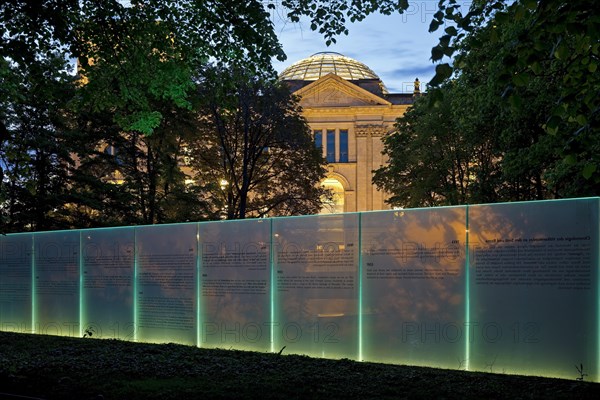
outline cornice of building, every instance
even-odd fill
[[[355,135],[358,137],[379,137],[383,136],[391,130],[389,128],[380,124],[357,124],[355,127]]]
[[[360,106],[354,105],[352,106],[319,106],[315,107],[311,106],[303,106],[303,112],[306,114],[351,114],[349,113],[358,114],[362,114],[381,113],[382,111],[389,114],[398,112],[400,114],[406,111],[411,105],[374,105]]]

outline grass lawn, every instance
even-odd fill
[[[339,360],[318,359],[304,356],[199,348],[172,344],[159,345],[115,340],[84,339],[0,332],[0,399],[17,399],[6,394],[17,394],[46,399],[230,399],[462,399],[600,399],[600,384],[570,380],[470,372]]]

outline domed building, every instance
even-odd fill
[[[322,52],[314,54],[291,65],[279,75],[279,79],[287,83],[294,94],[299,96],[304,115],[310,125],[316,145],[321,148],[328,163],[328,171],[322,185],[332,190],[334,194],[332,201],[323,208],[322,213],[330,213],[364,211],[390,209],[389,205],[385,203],[386,195],[372,184],[372,171],[387,162],[382,154],[383,146],[382,137],[392,130],[396,119],[404,114],[419,92],[418,81],[415,81],[415,91],[411,93],[390,93],[376,73],[363,63],[335,52]]]

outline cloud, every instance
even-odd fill
[[[399,77],[407,75],[413,75],[416,77],[423,75],[427,75],[435,73],[435,65],[432,64],[427,66],[418,66],[399,69],[394,70],[390,71],[385,71],[386,75],[393,77]]]
[[[412,84],[417,75],[422,82],[428,82],[434,74],[434,67],[430,62],[431,48],[437,44],[439,34],[428,34],[428,22],[423,15],[428,16],[433,6],[425,0],[428,4],[420,4],[418,9],[412,10],[412,14],[391,16],[373,15],[358,23],[348,25],[350,33],[348,36],[342,35],[337,38],[337,43],[329,47],[325,46],[325,40],[322,35],[310,30],[308,22],[294,23],[276,23],[275,29],[288,57],[284,63],[274,62],[275,69],[280,72],[293,63],[320,51],[335,51],[362,62],[378,74],[391,92],[405,92],[408,84]]]

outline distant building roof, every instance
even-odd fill
[[[378,75],[367,66],[359,61],[335,52],[320,52],[312,55],[293,64],[284,70],[279,76],[279,80],[292,81],[315,81],[328,74],[332,73],[348,81],[353,81],[376,80],[379,84],[383,93],[387,93],[387,90]]]

